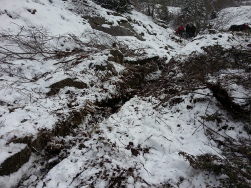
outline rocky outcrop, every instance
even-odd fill
[[[8,142],[10,143],[8,144],[25,144],[27,145],[23,148],[19,148],[21,149],[13,155],[9,157],[7,157],[5,161],[0,165],[0,176],[9,175],[19,170],[24,164],[28,162],[32,152],[37,153],[41,152],[48,144],[54,136],[62,136],[69,135],[72,129],[77,127],[81,123],[88,113],[84,108],[81,112],[75,111],[73,111],[69,117],[66,120],[58,122],[53,130],[42,130],[37,134],[35,138],[31,136],[26,136],[22,138],[14,138]]]
[[[83,119],[87,116],[88,112],[84,109],[80,111],[73,111],[69,114],[71,114],[66,120],[58,122],[58,123],[55,127],[53,131],[52,131],[54,136],[65,136],[70,134],[71,130],[75,128],[82,123]]]
[[[154,57],[142,58],[134,60],[125,60],[125,63],[130,64],[138,64],[142,65],[146,64],[150,62],[156,62],[159,58],[159,56],[152,56]]]
[[[27,162],[28,162],[29,159],[31,154],[31,151],[27,145],[26,147],[22,149],[16,153],[5,160],[0,166],[0,176],[8,175],[14,172],[15,172]]]
[[[111,56],[108,56],[108,61],[113,61],[120,64],[123,64],[124,60],[124,57],[121,51],[117,49],[111,49],[110,52]]]
[[[138,39],[140,40],[144,40],[141,35],[137,34],[133,29],[133,28],[127,20],[123,20],[119,21],[119,26],[113,26],[112,27],[113,23],[108,22],[102,17],[96,17],[86,16],[85,19],[88,20],[88,21],[92,28],[100,31],[104,32],[113,36],[134,36]],[[104,26],[103,24],[109,25],[105,27]]]
[[[138,60],[129,61],[125,61],[126,67],[127,65],[127,70],[123,73],[124,79],[125,77],[124,81],[128,88],[135,89],[141,88],[144,84],[145,79],[146,75],[147,75],[158,70],[158,62],[159,58],[158,56],[154,56],[154,57],[138,59]]]
[[[67,78],[65,79],[55,83],[50,86],[51,90],[47,93],[47,96],[49,96],[57,94],[59,91],[61,89],[67,86],[70,87],[74,87],[80,89],[82,89],[87,88],[87,84],[79,81],[75,81],[75,80],[71,78]]]
[[[91,65],[88,67],[96,69],[94,70],[96,71],[105,71],[107,70],[111,72],[113,76],[114,74],[115,76],[119,74],[118,73],[112,62],[108,62],[110,61],[114,61],[115,63],[115,60],[113,56],[109,56],[108,59],[108,60],[107,64],[101,65]]]

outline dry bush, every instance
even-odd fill
[[[156,106],[156,108],[160,105],[168,102],[171,98],[181,94],[185,94],[191,92],[193,92],[198,89],[212,88],[208,82],[212,78],[218,81],[220,88],[226,92],[232,104],[234,104],[233,99],[235,99],[231,94],[229,90],[229,85],[234,84],[241,86],[251,93],[251,82],[250,84],[251,72],[250,65],[251,59],[251,50],[245,50],[233,48],[231,49],[223,49],[221,46],[217,45],[204,48],[205,54],[196,55],[192,55],[187,59],[183,62],[176,61],[172,59],[165,67],[159,79],[147,82],[142,92],[143,95],[146,96],[152,95],[156,97],[161,99],[160,104]],[[245,111],[244,115],[250,113],[251,109],[250,100],[250,96],[245,97],[247,98],[243,98],[244,104],[240,106],[240,112]],[[249,117],[240,116],[245,122],[250,121]],[[236,74],[229,73],[228,74],[229,70],[235,70]],[[166,98],[159,98],[164,95]],[[227,107],[226,110],[230,110]],[[219,101],[220,103],[223,101]],[[239,104],[235,104],[238,106]]]
[[[161,92],[166,92],[166,98],[156,107],[165,103],[171,104],[173,98],[181,94],[192,92],[197,88],[209,88],[220,106],[220,110],[211,115],[202,116],[203,122],[201,122],[206,134],[210,140],[215,138],[212,135],[217,135],[217,140],[215,139],[214,142],[218,143],[221,136],[224,141],[220,143],[220,145],[223,152],[221,157],[207,153],[198,156],[194,156],[184,152],[179,152],[191,165],[195,169],[206,171],[214,174],[221,183],[220,187],[251,188],[251,152],[250,154],[251,147],[250,140],[232,140],[222,135],[205,124],[205,121],[214,121],[221,122],[223,117],[219,114],[227,114],[226,118],[242,122],[245,126],[247,134],[250,134],[251,116],[251,100],[250,95],[245,98],[242,98],[244,104],[239,104],[234,101],[235,97],[231,96],[231,92],[229,90],[229,85],[234,84],[241,86],[251,93],[251,84],[250,80],[251,76],[251,50],[234,48],[230,49],[224,49],[220,46],[213,46],[204,48],[205,54],[190,57],[184,62],[171,61],[165,68],[161,78],[155,86],[155,93],[161,94]],[[212,76],[218,83],[213,83],[208,81]],[[235,70],[237,73],[228,73],[228,70]],[[224,111],[228,113],[222,113],[221,111]],[[222,178],[223,174],[226,178]],[[182,76],[176,76],[180,74]]]
[[[73,34],[61,35],[57,36],[53,36],[43,27],[35,28],[37,27],[25,26],[27,27],[22,26],[18,32],[14,32],[4,31],[0,33],[0,42],[3,44],[0,48],[0,60],[3,62],[7,62],[10,60],[20,59],[37,60],[41,58],[47,58],[45,59],[55,58],[59,58],[79,53],[89,55],[92,53],[95,53],[111,47],[115,40],[112,36],[100,33],[96,33],[93,31],[88,32],[84,32],[81,36],[77,36]],[[75,48],[69,49],[64,45],[68,43]],[[90,40],[88,42],[80,40],[83,38],[87,38]]]
[[[55,46],[52,45],[51,42],[53,39],[53,37],[49,35],[48,31],[44,28],[43,27],[39,28],[26,27],[22,27],[21,26],[19,31],[15,33],[16,32],[3,31],[0,35],[0,42],[5,45],[0,46],[0,60],[2,61],[6,61],[16,59],[26,59],[33,60],[37,58],[37,56],[48,57],[55,54]]]
[[[49,73],[39,72],[32,72],[32,78],[27,78],[25,71],[25,67],[12,62],[19,60],[29,60],[35,63],[38,61],[42,62],[52,59],[58,59],[58,62],[53,65],[62,64],[61,68],[67,70],[75,66],[80,63],[86,58],[95,53],[101,52],[106,49],[109,48],[114,41],[114,38],[110,37],[105,37],[97,33],[85,33],[81,36],[77,36],[72,34],[56,36],[52,36],[45,28],[41,27],[37,28],[28,26],[24,27],[20,27],[20,31],[2,31],[0,34],[0,41],[2,45],[0,47],[0,75],[6,79],[2,79],[0,89],[7,90],[5,89],[13,90],[31,101],[36,101],[43,97],[40,91],[32,91],[28,88],[23,87],[23,83],[34,82],[41,78],[46,76]],[[87,37],[83,39],[89,38],[91,42],[81,39],[86,35]],[[14,77],[14,79],[7,79],[10,77]],[[105,38],[104,41],[100,39]],[[71,49],[67,46],[71,46]]]
[[[211,173],[219,177],[224,175],[226,178],[219,178],[221,183],[219,187],[224,187],[247,188],[251,187],[250,183],[251,179],[250,156],[249,152],[251,148],[250,143],[243,146],[239,146],[237,150],[245,148],[245,151],[242,150],[242,153],[237,153],[233,152],[231,146],[224,149],[230,151],[225,157],[221,157],[207,153],[202,155],[194,156],[184,152],[179,152],[179,155],[183,156],[190,164],[194,169],[206,171]]]

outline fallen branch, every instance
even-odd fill
[[[154,107],[153,107],[154,109],[158,108],[158,107],[166,102],[170,99],[178,95],[184,94],[193,93],[194,90],[202,89],[206,89],[208,87],[201,87],[199,88],[190,88],[184,89],[181,91],[177,93],[170,95],[172,96],[167,96],[158,104]],[[196,94],[200,94],[202,93],[198,93]],[[203,95],[205,95],[204,93]]]

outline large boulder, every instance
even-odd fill
[[[110,52],[111,56],[112,54],[112,59],[110,55],[108,58],[108,61],[111,60],[117,63],[122,64],[123,64],[124,60],[124,57],[121,51],[117,49],[111,49]]]
[[[251,29],[247,24],[243,24],[241,25],[231,25],[229,29],[229,31],[251,31]]]
[[[55,83],[50,86],[51,89],[50,92],[47,93],[48,96],[51,96],[56,94],[60,91],[59,90],[67,86],[70,87],[74,87],[80,89],[82,89],[87,88],[87,84],[79,81],[74,81],[76,80],[71,78],[67,78],[65,79]]]
[[[10,144],[11,150],[12,155],[6,158],[0,165],[0,176],[9,175],[12,173],[16,172],[20,168],[29,160],[31,153],[31,151],[27,145],[25,147],[25,144],[19,144],[20,146],[20,148],[16,149],[18,151],[15,151],[14,147],[11,146],[14,144]],[[17,143],[16,145],[18,145]],[[9,151],[8,153],[10,153]]]
[[[113,23],[107,22],[104,17],[99,17],[95,16],[95,17],[90,16],[86,16],[85,19],[88,20],[88,21],[92,28],[103,32],[109,34],[113,36],[133,36],[140,40],[144,40],[141,35],[140,35],[133,30],[133,28],[127,20],[122,20],[118,21],[119,25],[120,26],[112,26]],[[103,23],[107,25],[104,27]],[[108,25],[109,27],[106,26]]]

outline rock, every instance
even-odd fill
[[[105,71],[107,68],[107,66],[105,65],[94,65],[95,69],[95,71]]]
[[[9,175],[17,171],[29,160],[31,153],[31,151],[27,145],[26,147],[5,160],[0,166],[0,176]]]
[[[39,132],[36,138],[32,141],[31,146],[33,148],[35,149],[33,150],[40,151],[44,149],[44,148],[51,139],[53,135],[52,134],[51,132],[46,130],[43,130]]]
[[[51,140],[52,135],[51,131],[44,129],[46,130],[40,130],[36,136],[36,137],[31,136],[27,136],[18,138],[15,137],[10,140],[10,142],[15,143],[21,143],[26,144],[36,152],[39,151],[43,150],[43,149],[47,144],[47,142]]]
[[[49,96],[57,94],[59,91],[61,89],[67,86],[70,87],[74,87],[80,89],[82,89],[87,88],[87,84],[79,81],[73,81],[75,80],[71,78],[67,78],[65,79],[55,83],[50,86],[51,89],[50,92],[47,93],[47,96]]]
[[[125,61],[125,63],[132,64],[140,64],[141,65],[146,64],[152,61],[157,61],[159,58],[159,56],[155,56],[151,57],[140,59],[133,61],[127,61],[129,60]]]
[[[137,156],[140,154],[138,150],[133,148],[131,148],[131,151],[132,155]]]
[[[19,138],[15,137],[10,140],[8,144],[11,149],[12,152],[13,150],[13,146],[15,146],[15,144],[19,143],[21,147],[14,154],[9,157],[4,161],[2,163],[0,166],[0,176],[10,175],[10,174],[15,172],[19,170],[29,159],[31,155],[32,151],[36,153],[42,151],[48,144],[54,136],[62,136],[69,135],[72,129],[76,127],[82,123],[84,118],[86,117],[88,113],[84,110],[82,111],[73,111],[69,113],[70,115],[66,120],[58,122],[55,126],[53,130],[48,130],[44,129],[39,131],[35,138],[32,136],[26,136],[22,138]],[[56,154],[60,153],[61,150],[63,146],[59,144],[55,144],[57,145],[54,145],[50,152]]]
[[[108,59],[106,60],[110,61],[114,61],[115,63],[115,57],[113,56],[108,56]]]
[[[113,55],[114,59],[115,62],[121,64],[123,64],[124,60],[124,57],[121,51],[117,49],[111,49],[110,52],[111,55]]]
[[[231,114],[234,119],[240,119],[243,121],[249,122],[250,120],[250,111],[245,109],[240,105],[233,100],[233,99],[229,94],[227,90],[222,87],[220,83],[215,84],[207,83],[207,87],[212,91],[213,95],[216,99],[225,109],[227,111]]]
[[[245,24],[240,24],[242,25],[231,25],[229,29],[229,31],[251,31],[251,27],[250,29],[249,25]]]
[[[209,34],[216,34],[218,32],[214,29],[208,29]]]
[[[140,40],[144,40],[141,35],[137,34],[134,30],[133,28],[127,20],[121,20],[117,22],[119,22],[119,26],[112,26],[113,23],[110,23],[105,20],[105,18],[101,17],[93,17],[87,16],[85,17],[84,17],[90,24],[92,28],[97,30],[102,31],[113,36],[134,36],[138,39]],[[104,24],[112,25],[108,28],[106,27],[102,27],[103,23]]]
[[[108,62],[107,67],[107,69],[111,71],[113,75],[116,75],[114,76],[118,75],[118,73],[116,69],[112,63]]]
[[[35,14],[37,11],[36,9],[27,9],[31,14]]]
[[[98,16],[93,17],[89,16],[85,16],[87,17],[83,17],[88,20],[89,20],[89,22],[92,27],[96,25],[101,25],[106,23],[106,22],[105,18],[101,17],[96,17]]]

